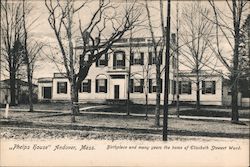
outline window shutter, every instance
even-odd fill
[[[182,81],[179,81],[179,94],[182,94],[182,90],[181,92],[182,88]]]
[[[143,93],[144,80],[145,79],[140,79],[140,90],[141,88],[140,93]]]
[[[188,94],[191,94],[192,90],[192,87],[190,86],[192,86],[190,81],[189,83],[188,81],[189,90]]]
[[[67,92],[67,82],[65,82],[65,92],[67,95],[68,90]]]
[[[214,81],[212,81],[213,85],[212,94],[215,94],[216,92],[216,82]]]
[[[160,93],[162,93],[162,79],[160,79]]]
[[[152,79],[149,79],[149,93],[152,93]]]
[[[205,81],[202,81],[202,94],[205,94]]]
[[[130,79],[130,93],[133,93],[133,79]]]
[[[91,79],[88,79],[88,93],[91,93]]]
[[[113,67],[116,68],[116,53],[114,53],[113,56]]]
[[[99,60],[97,58],[96,63],[96,67],[99,67]]]
[[[105,66],[108,66],[108,53],[106,53],[105,56]]]
[[[107,79],[105,79],[105,93],[107,93]]]
[[[148,61],[148,65],[152,65],[152,52],[149,52]]]
[[[134,59],[134,53],[131,53],[130,58],[130,64],[133,65]]]
[[[60,87],[59,82],[57,82],[57,94],[61,93],[59,91],[59,85]]]
[[[141,65],[144,65],[144,54],[145,53],[141,52]]]
[[[176,81],[173,80],[173,86],[172,84],[173,88],[173,94],[176,94],[176,86],[177,88],[176,84],[177,85]]]
[[[98,93],[98,79],[96,79],[96,93]]]
[[[162,61],[163,55],[161,50],[159,53],[159,63],[162,64]]]
[[[125,67],[125,53],[123,53],[123,67]]]

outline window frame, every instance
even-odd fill
[[[86,79],[82,81],[79,91],[81,93],[91,93],[91,79]]]
[[[179,81],[179,94],[186,94],[191,95],[192,93],[192,85],[191,81]],[[187,88],[188,91],[184,91],[185,89],[184,90],[184,85],[187,85],[188,86],[188,90]]]
[[[96,93],[107,93],[107,79],[96,79]],[[104,86],[100,86],[99,83],[100,85],[100,81],[104,81]]]
[[[216,94],[216,81],[202,81],[202,94]],[[210,84],[212,85],[207,85]],[[210,89],[212,90],[207,90]]]
[[[68,87],[67,89],[68,83],[65,81],[57,81],[57,94],[67,94],[68,92]],[[62,84],[64,84],[64,89],[61,88]]]

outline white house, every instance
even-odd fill
[[[125,100],[127,99],[128,83],[130,82],[131,85],[130,96],[131,101],[138,103],[145,103],[145,94],[148,94],[149,103],[155,103],[156,93],[156,73],[155,60],[151,40],[146,38],[133,38],[130,43],[129,39],[122,39],[112,46],[113,51],[112,53],[104,55],[94,64],[92,65],[86,78],[82,83],[79,93],[79,102],[84,102],[88,101],[95,102],[102,102],[114,99]],[[53,78],[40,78],[38,81],[39,89],[39,94],[38,96],[39,100],[52,100],[56,101],[61,100],[70,100],[70,85],[64,74],[59,73],[55,73]],[[164,67],[163,63],[165,60],[165,56],[161,54],[161,71],[164,71]],[[129,64],[129,60],[131,63],[131,81],[128,80]],[[170,64],[170,80],[173,80],[172,63]],[[161,87],[163,89],[164,84],[162,74]],[[163,92],[161,95],[161,101],[163,104]],[[132,53],[130,56],[130,47],[132,49]]]
[[[130,43],[129,39],[122,39],[112,46],[113,52],[102,56],[96,63],[91,66],[88,75],[82,83],[79,92],[79,102],[104,102],[110,100],[127,100],[128,85],[131,84],[130,95],[130,100],[135,103],[145,103],[145,96],[148,95],[148,104],[155,104],[156,94],[156,68],[151,39],[143,38],[133,38]],[[231,103],[229,93],[225,93],[225,88],[223,85],[224,80],[222,75],[217,73],[212,74],[204,71],[201,71],[199,75],[200,81],[200,98],[201,104],[210,105],[228,105]],[[70,85],[68,80],[63,73],[54,73],[53,78],[40,78],[38,81],[38,98],[40,101],[47,100],[57,101],[70,100]],[[194,103],[196,100],[196,79],[194,73],[185,71],[179,74],[179,85],[180,101],[183,102]],[[173,58],[171,56],[170,63],[169,98],[169,103],[176,101],[176,77],[174,77],[174,67],[175,63]],[[165,56],[160,53],[161,57],[161,97],[161,104],[163,104],[164,72],[164,68]],[[131,78],[129,81],[129,60],[131,63]],[[130,56],[130,47],[132,49],[132,53]]]

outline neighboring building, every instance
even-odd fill
[[[200,71],[199,77],[199,81],[200,87],[199,86],[200,94],[200,104],[203,105],[219,105],[230,106],[231,104],[231,92],[229,80],[225,79],[221,74],[209,71]],[[195,104],[196,102],[196,89],[197,91],[196,82],[196,73],[195,73],[191,71],[183,71],[179,73],[179,96],[180,102],[184,103],[188,103]],[[241,106],[245,106],[242,98],[241,93],[239,93],[238,96],[238,105]],[[172,81],[174,82],[174,86],[172,89],[174,95],[173,97],[173,101],[176,101],[176,81]]]
[[[200,95],[200,104],[207,105],[223,105],[223,84],[222,86],[223,80],[223,76],[220,74],[216,74],[210,73],[207,71],[200,71],[199,77],[199,81],[200,87],[199,85]],[[196,82],[196,73],[195,73],[191,71],[181,71],[179,74],[179,88],[180,102],[195,103],[196,101],[196,93],[197,89]],[[176,99],[176,89],[174,86],[174,95],[173,99]],[[176,83],[174,80],[174,85],[176,85]]]
[[[28,103],[28,93],[29,95],[28,83],[25,81],[18,79],[16,81],[16,100],[17,104],[24,103]],[[8,79],[6,80],[4,80],[0,81],[0,104],[6,104],[6,97],[9,103],[10,103],[10,80]],[[33,85],[33,92],[34,92],[33,96],[35,100],[37,100],[38,88],[38,86],[34,84]]]

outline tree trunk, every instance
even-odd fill
[[[200,88],[199,75],[197,71],[196,78],[196,111],[199,112],[200,110]]]
[[[238,106],[238,68],[239,70],[238,65],[239,48],[239,44],[240,34],[239,35],[240,29],[240,21],[238,20],[237,13],[237,9],[236,0],[234,0],[232,1],[233,5],[233,11],[234,29],[234,34],[235,32],[234,41],[234,49],[233,62],[233,66],[231,82],[232,86],[231,90],[232,100],[232,113],[231,118],[232,122],[237,122],[239,121]]]
[[[13,69],[11,69],[10,72],[10,82],[9,80],[10,84],[9,82],[10,86],[10,97],[11,95],[10,99],[11,99],[10,105],[16,105],[16,75]]]
[[[233,82],[231,90],[232,102],[232,113],[231,118],[232,122],[237,122],[239,121],[238,106],[238,85],[237,87],[238,82],[237,78],[233,77],[232,78],[232,82]]]
[[[147,121],[148,117],[148,93],[146,93],[145,97],[146,95],[146,113],[145,118]]]
[[[76,122],[75,117],[78,113],[79,115],[79,110],[78,97],[78,93],[77,86],[75,81],[74,80],[71,84],[71,93],[70,91],[71,99],[71,112],[72,110],[71,122]]]
[[[156,101],[155,116],[155,126],[160,126],[160,122],[159,124],[160,118],[160,93],[161,95],[160,88],[161,90],[160,83],[161,85],[160,81],[161,83],[160,74],[160,63],[161,62],[157,61],[156,66],[156,85],[157,83],[156,90]]]
[[[32,76],[31,72],[32,73],[31,71],[30,64],[28,61],[27,64],[27,73],[28,81],[29,95],[29,109],[30,107],[29,111],[32,112],[33,112],[33,91]]]

